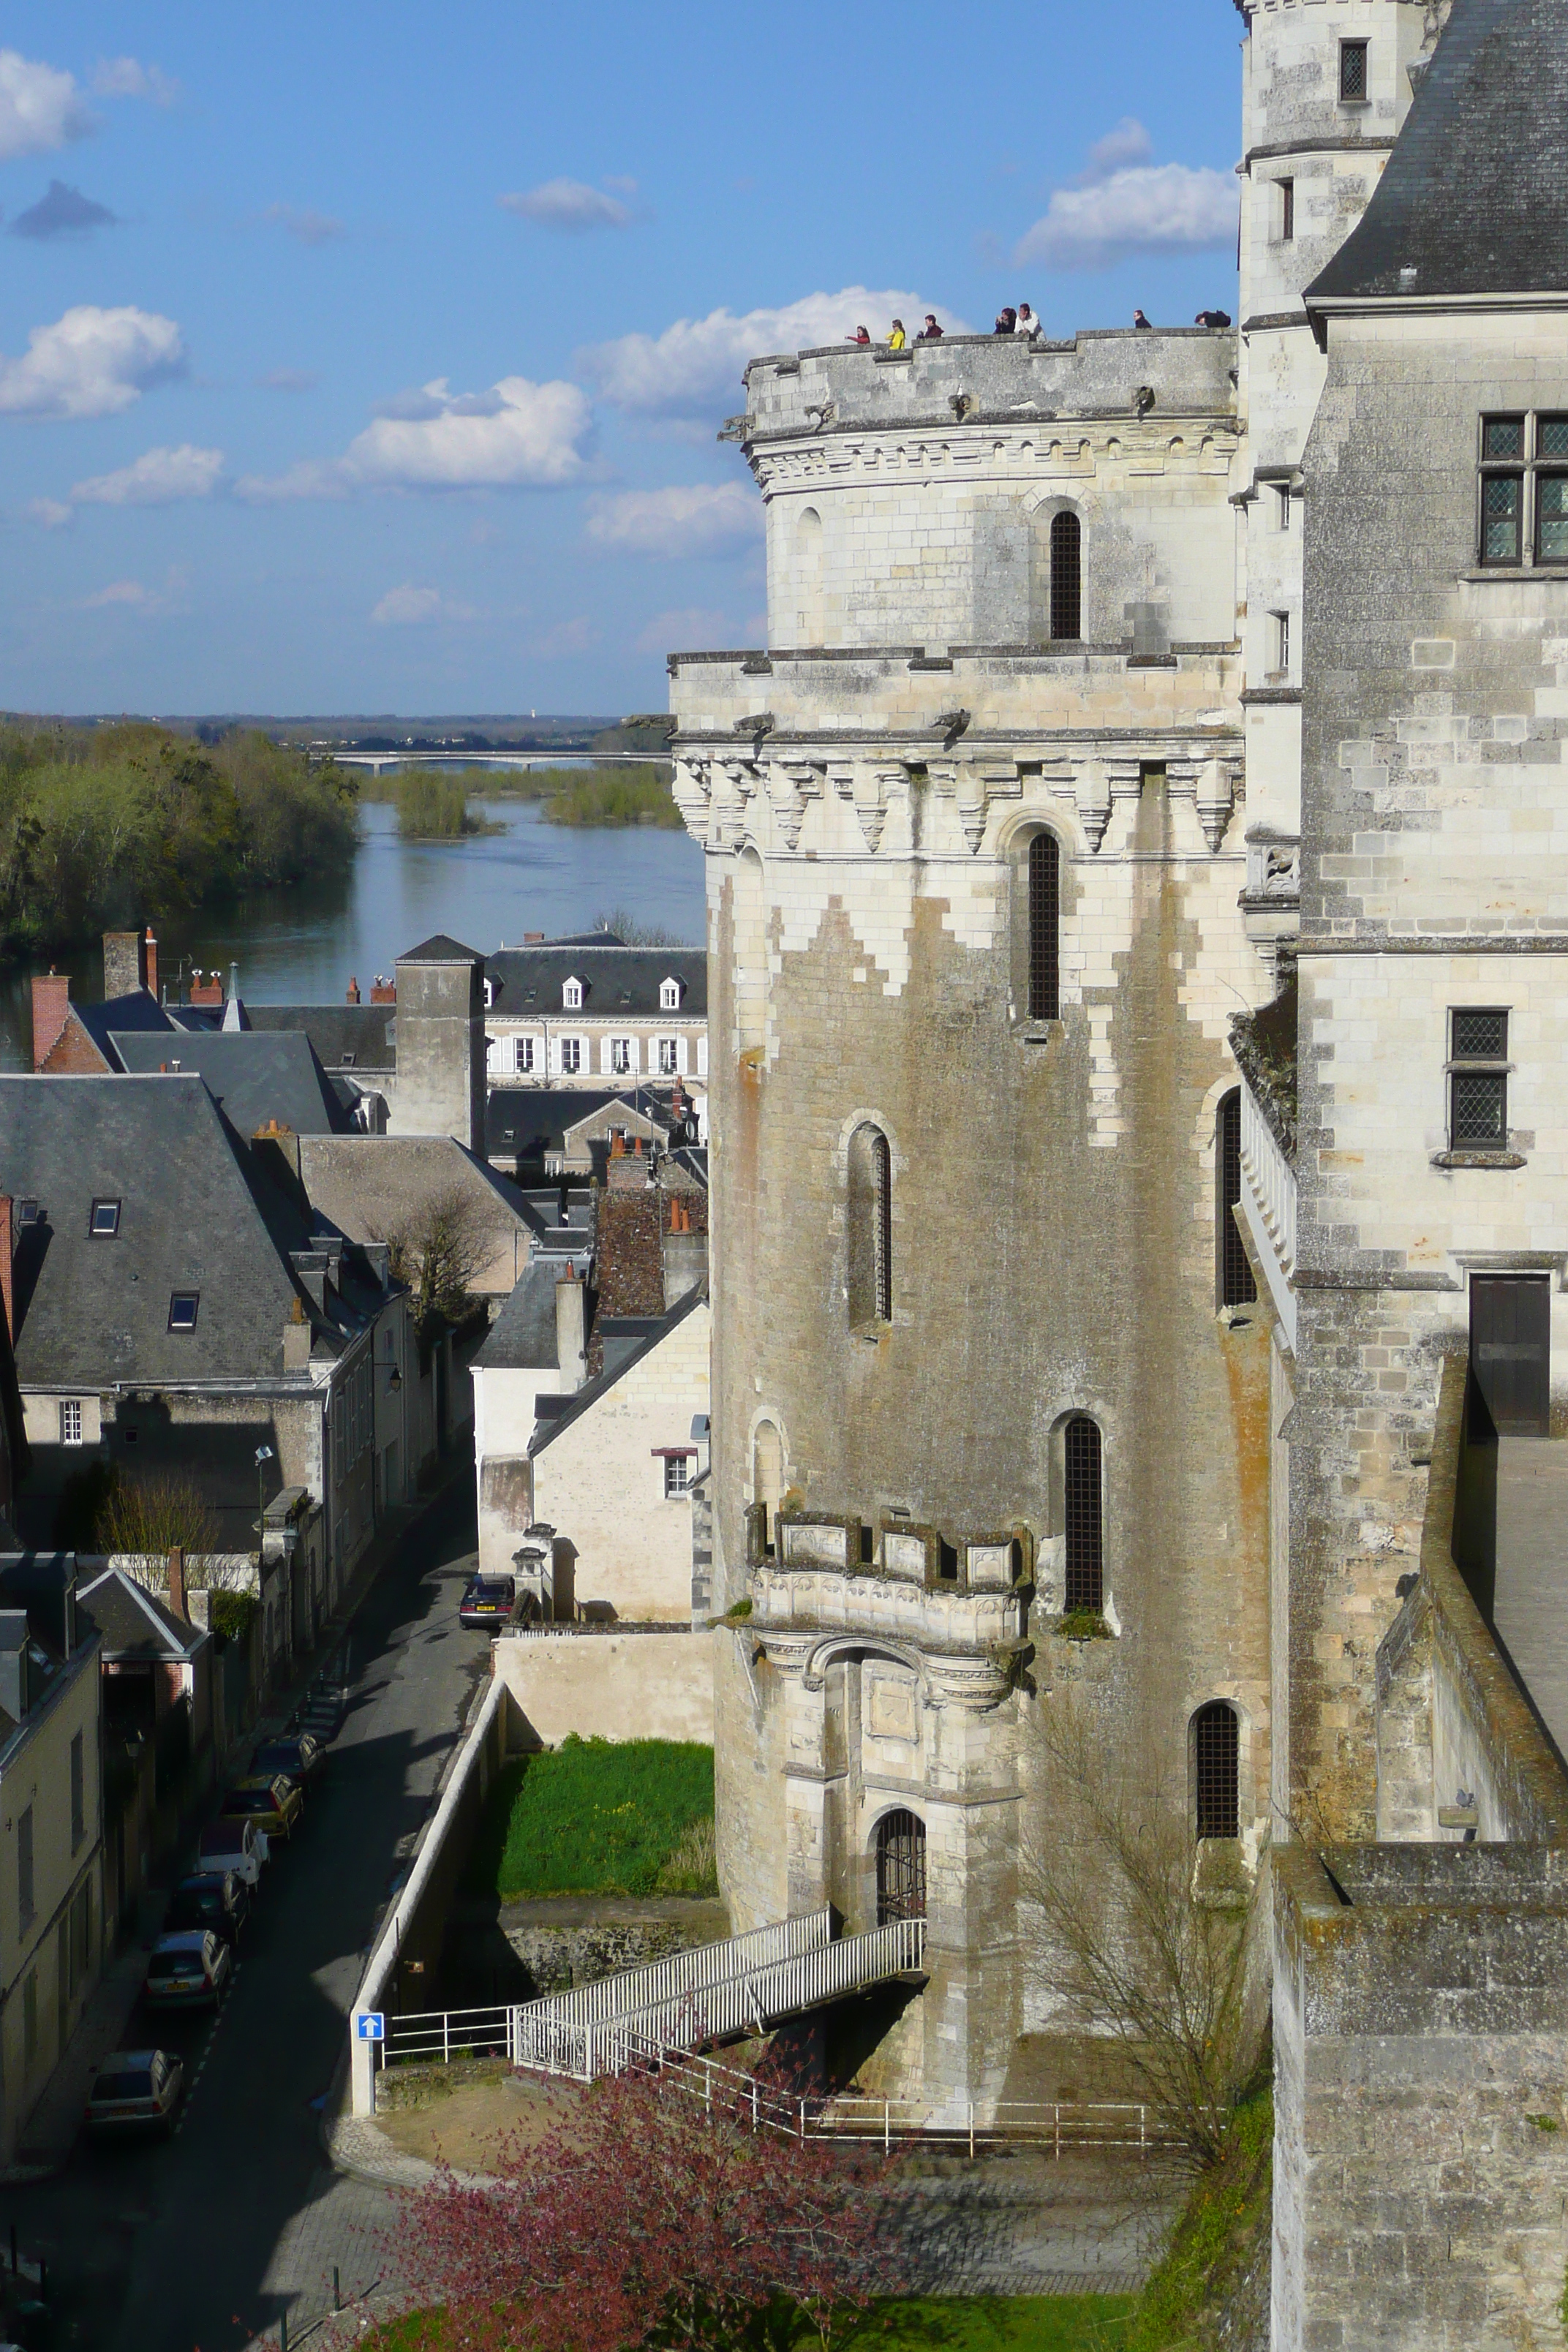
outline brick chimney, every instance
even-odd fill
[[[183,1621],[189,1621],[185,1580],[185,1562],[183,1547],[175,1546],[169,1550],[167,1565],[168,1587],[168,1605],[172,1614]]]
[[[0,1309],[3,1313],[6,1339],[14,1345],[15,1339],[14,1269],[15,1241],[14,1203],[12,1195],[0,1193]]]
[[[345,1003],[352,1005],[359,1005],[362,1001],[357,976],[351,976],[345,994]]]
[[[541,943],[544,941],[546,935],[543,931],[534,930],[525,930],[523,934],[523,945]]]
[[[370,1001],[372,1004],[395,1005],[397,1000],[395,982],[381,975],[377,975],[373,984]]]
[[[197,969],[193,967],[188,1000],[191,1006],[219,1007],[225,1003],[223,982],[219,971],[214,971],[204,979]]]
[[[143,984],[156,1001],[159,995],[158,942],[150,926],[145,930],[143,944]]]
[[[68,1014],[70,982],[68,975],[58,975],[52,967],[47,976],[35,975],[32,981],[33,1044],[33,1069],[37,1073],[65,1027]]]

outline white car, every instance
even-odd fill
[[[205,1871],[229,1870],[254,1890],[258,1886],[262,1865],[269,1859],[269,1842],[266,1833],[246,1816],[221,1816],[203,1828],[199,1841],[200,1867]]]

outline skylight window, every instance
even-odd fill
[[[96,1237],[109,1237],[118,1234],[121,1202],[117,1198],[99,1198],[92,1201],[90,1217],[90,1234]]]
[[[40,1223],[39,1203],[36,1198],[26,1197],[19,1200],[17,1205],[17,1221],[22,1226]]]
[[[176,1292],[171,1295],[168,1328],[171,1332],[190,1332],[196,1328],[200,1294],[194,1292]]]

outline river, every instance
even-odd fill
[[[258,1003],[342,1003],[352,975],[366,999],[376,973],[391,975],[397,954],[442,931],[481,952],[521,943],[527,929],[553,935],[586,929],[616,909],[695,944],[705,937],[702,853],[686,834],[649,827],[588,829],[550,825],[535,803],[474,797],[469,808],[502,830],[450,841],[405,841],[391,803],[362,803],[360,846],[345,873],[289,890],[271,890],[210,910],[169,919],[157,926],[162,976],[174,982],[184,961],[224,975],[237,963],[240,995]],[[30,1068],[30,975],[41,961],[0,975],[0,1068]],[[101,994],[101,952],[97,947],[57,959],[86,1002]]]

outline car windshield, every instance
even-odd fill
[[[204,1971],[201,1954],[191,1952],[161,1955],[153,1963],[158,1973],[177,1976],[198,1976]]]
[[[276,1809],[271,1790],[241,1790],[228,1792],[224,1801],[224,1811],[237,1815],[259,1811],[269,1812]]]
[[[91,2096],[94,2101],[111,2101],[149,2098],[153,2094],[152,2074],[146,2070],[126,2070],[111,2073],[100,2073],[93,2084]]]
[[[500,1602],[510,1598],[507,1588],[500,1583],[476,1582],[470,1589],[470,1597],[473,1601],[487,1602]]]
[[[204,1918],[220,1915],[224,1907],[221,1897],[214,1892],[199,1891],[177,1895],[171,1909],[183,1914],[194,1914]]]

